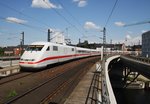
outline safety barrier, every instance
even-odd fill
[[[128,56],[130,55],[126,55],[124,56],[138,61],[140,61],[146,63],[150,63],[150,58],[143,57],[131,56],[132,55]]]
[[[109,77],[108,70],[108,66],[111,61],[120,57],[120,55],[117,55],[113,56],[108,56],[107,58],[105,57],[102,62],[100,66],[100,63],[96,65],[97,67],[96,66],[96,71],[94,73],[93,77],[88,93],[87,98],[85,104],[117,104],[116,99],[114,95],[114,92],[113,92]]]
[[[114,95],[114,92],[113,92],[109,77],[108,70],[109,63],[113,60],[120,57],[120,55],[116,55],[114,56],[109,56],[109,58],[105,59],[103,59],[102,66],[102,85],[101,83],[102,89],[102,104],[117,104],[116,99]]]
[[[101,85],[100,87],[101,83],[101,67],[100,63],[97,63],[96,66],[96,71],[94,73],[90,87],[88,93],[85,104],[102,104],[101,95]]]

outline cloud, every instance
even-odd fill
[[[148,31],[149,30],[143,30],[140,32],[144,33]]]
[[[129,46],[138,45],[140,44],[141,46],[142,39],[141,34],[136,36],[135,37],[135,33],[134,35],[131,31],[128,31],[125,36],[125,39],[121,40],[114,40],[113,43],[125,43],[126,46],[131,45]],[[133,36],[134,36],[134,37],[133,38]]]
[[[126,40],[130,40],[131,38],[132,37],[128,34],[127,36],[126,34]]]
[[[74,0],[72,1],[78,3],[78,7],[83,7],[87,5],[87,1],[85,0]]]
[[[31,7],[38,8],[51,9],[51,8],[60,9],[62,8],[61,5],[58,5],[58,6],[52,3],[48,0],[32,0],[32,4]]]
[[[134,37],[130,39],[126,40],[115,40],[112,42],[116,44],[119,43],[125,43],[126,46],[131,45],[129,46],[138,45],[140,44],[141,45],[142,40],[141,36],[136,36],[138,37]]]
[[[128,45],[139,45],[142,39],[141,36],[142,35],[135,37],[132,38],[128,33],[126,36],[125,44]]]
[[[133,32],[129,31],[128,30],[125,37],[125,41],[129,40],[128,41],[131,39],[132,39],[131,34],[133,34]]]
[[[138,37],[135,37],[131,39],[128,41],[127,40],[127,44],[132,45],[137,45],[141,44],[141,39],[142,41],[141,36],[136,36]]]
[[[4,19],[8,22],[20,24],[25,24],[27,21],[13,17],[8,17]]]
[[[80,1],[78,4],[79,7],[83,7],[87,5],[87,1]]]
[[[121,22],[116,22],[114,23],[115,25],[120,27],[125,26],[125,23]]]
[[[87,29],[96,29],[94,30],[102,29],[100,28],[102,27],[98,26],[92,22],[87,22],[84,24],[84,28]]]

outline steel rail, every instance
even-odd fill
[[[9,100],[3,103],[5,104],[9,104],[14,102],[22,98],[26,95],[27,95],[32,92],[46,84],[50,82],[51,81],[52,81],[57,78],[61,76],[65,73],[71,71],[69,70],[62,72],[57,74],[52,77],[47,79],[47,80],[42,83],[39,84],[39,85],[32,88],[27,91],[26,91],[23,93],[10,99],[7,99]],[[61,83],[61,85],[62,85],[62,84]]]
[[[42,100],[41,99],[41,103],[39,104],[45,104],[50,103],[51,100],[64,89],[74,82],[74,81],[82,76],[83,76],[84,72],[84,70],[80,70],[80,71],[76,73],[73,77],[66,81],[62,83],[61,84],[61,85],[57,87],[54,91],[45,98]],[[86,70],[88,69],[86,68],[85,68]],[[87,65],[86,67],[88,67]]]
[[[2,78],[0,80],[0,85],[2,85],[16,80],[19,79],[26,77],[34,73],[18,73],[4,78]],[[21,74],[25,74],[26,75],[21,75]],[[18,76],[20,77],[17,77]],[[7,79],[8,79],[8,80],[7,81]],[[10,80],[9,81],[9,79],[10,79]],[[5,82],[5,80],[6,80],[6,81]]]
[[[50,78],[44,82],[38,85],[23,93],[5,102],[4,104],[9,104],[14,102],[26,95],[30,93],[44,85],[53,80],[62,75],[64,74],[62,73],[58,75],[51,78]]]

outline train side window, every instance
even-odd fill
[[[58,51],[58,46],[53,46],[53,51]]]
[[[74,48],[72,48],[72,51],[74,51]]]
[[[50,51],[50,47],[48,46],[46,50],[46,51]]]
[[[6,75],[6,71],[2,71],[1,73]]]

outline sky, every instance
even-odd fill
[[[127,45],[134,45],[141,44],[141,36],[143,32],[149,31],[150,27],[150,23],[146,23],[137,25],[127,26],[131,24],[150,21],[150,0],[0,0],[0,46],[6,46],[19,45],[21,40],[21,33],[24,32],[25,36],[25,41],[24,39],[25,44],[30,44],[36,41],[47,41],[47,32],[49,28],[52,32],[51,35],[58,34],[63,34],[67,38],[71,39],[72,44],[77,44],[80,38],[83,43],[86,39],[90,43],[102,43],[103,31],[104,26],[106,29],[106,42],[109,43],[111,42],[115,44],[120,43],[124,43]]]

